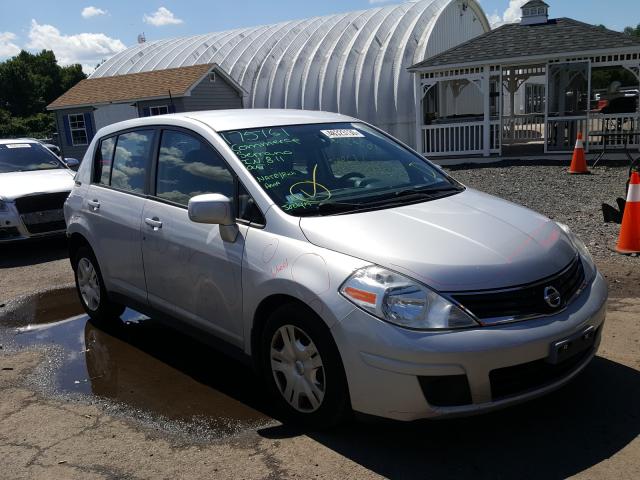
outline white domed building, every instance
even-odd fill
[[[416,102],[413,78],[408,67],[489,31],[491,26],[477,0],[420,0],[366,10],[193,36],[140,43],[116,55],[101,65],[91,76],[89,80],[198,65],[213,64],[242,90],[242,108],[288,108],[332,111],[354,116],[369,121],[410,144],[415,146],[416,118]],[[76,107],[68,104],[58,104],[54,109]]]

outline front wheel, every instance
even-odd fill
[[[348,389],[340,356],[329,331],[322,320],[311,312],[293,305],[284,305],[275,311],[268,320],[263,336],[261,366],[265,380],[284,415],[295,422],[314,427],[327,427],[336,425],[344,419],[349,411]]]
[[[103,321],[117,318],[124,312],[125,307],[115,303],[110,300],[104,286],[104,282],[95,256],[89,247],[82,247],[75,253],[73,266],[77,291],[83,306],[87,314],[93,319],[97,321]]]

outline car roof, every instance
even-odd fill
[[[37,141],[32,139],[27,139],[21,138],[23,139],[0,139],[0,144],[23,144],[27,143],[32,144],[39,144],[41,143]]]
[[[284,109],[239,109],[235,110],[219,110],[195,112],[187,112],[182,115],[205,123],[217,131],[233,130],[237,129],[292,125],[337,122],[347,122],[358,121],[355,118],[331,112]]]
[[[335,113],[326,112],[288,109],[235,109],[231,110],[217,110],[189,112],[133,119],[110,125],[100,130],[99,135],[110,134],[117,131],[141,126],[160,125],[169,123],[176,124],[182,119],[190,123],[194,121],[205,124],[216,131],[223,131],[252,128],[306,124],[359,121],[355,118]]]

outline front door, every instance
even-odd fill
[[[197,224],[189,221],[187,207],[190,197],[206,193],[220,193],[233,199],[235,195],[235,177],[220,155],[200,137],[187,131],[165,129],[161,135],[156,177],[155,194],[146,201],[142,217],[142,246],[149,302],[153,306],[195,325],[208,329],[234,344],[241,345],[243,336],[242,314],[241,267],[247,227],[240,225],[240,233],[234,243],[221,240],[218,225]]]
[[[109,290],[116,291],[146,303],[146,289],[141,248],[141,233],[140,228],[145,200],[146,186],[146,174],[154,142],[155,130],[138,130],[123,133],[102,140],[96,155],[93,181],[86,192],[84,209],[86,218],[93,236],[92,245]]]

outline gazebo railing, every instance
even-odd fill
[[[626,113],[624,114],[605,114],[607,115],[598,114],[590,116],[588,124],[590,133],[607,131],[614,133],[632,132],[640,130],[640,115],[636,113]],[[623,148],[626,140],[622,137],[614,137],[607,138],[607,144],[614,148],[618,147]],[[588,143],[590,147],[598,146],[602,146],[604,142],[604,137],[600,136],[590,135]],[[639,140],[637,136],[632,138],[629,144],[632,148],[640,148]]]
[[[503,142],[511,142],[534,141],[538,140],[542,142],[544,138],[545,115],[543,114],[533,114],[517,115],[513,117],[503,117]]]
[[[547,151],[552,152],[570,152],[574,149],[578,131],[586,135],[587,130],[588,118],[585,116],[570,116],[566,117],[549,117],[547,123]]]
[[[594,132],[622,133],[626,131],[640,131],[640,115],[635,113],[619,114],[595,114],[591,113],[587,116],[575,117],[550,117],[547,124],[548,132],[547,147],[548,151],[561,152],[569,152],[573,150],[578,132],[582,132],[585,137],[585,147],[589,150],[598,149],[604,144],[604,136],[593,135]],[[623,148],[625,144],[624,137],[607,137],[607,144],[612,148]],[[637,135],[628,146],[633,149],[640,148]]]
[[[431,125],[423,125],[422,130],[422,153],[430,157],[443,156],[470,155],[484,154],[484,144],[484,122],[477,121]],[[490,122],[490,153],[500,153],[500,123],[497,119]]]

